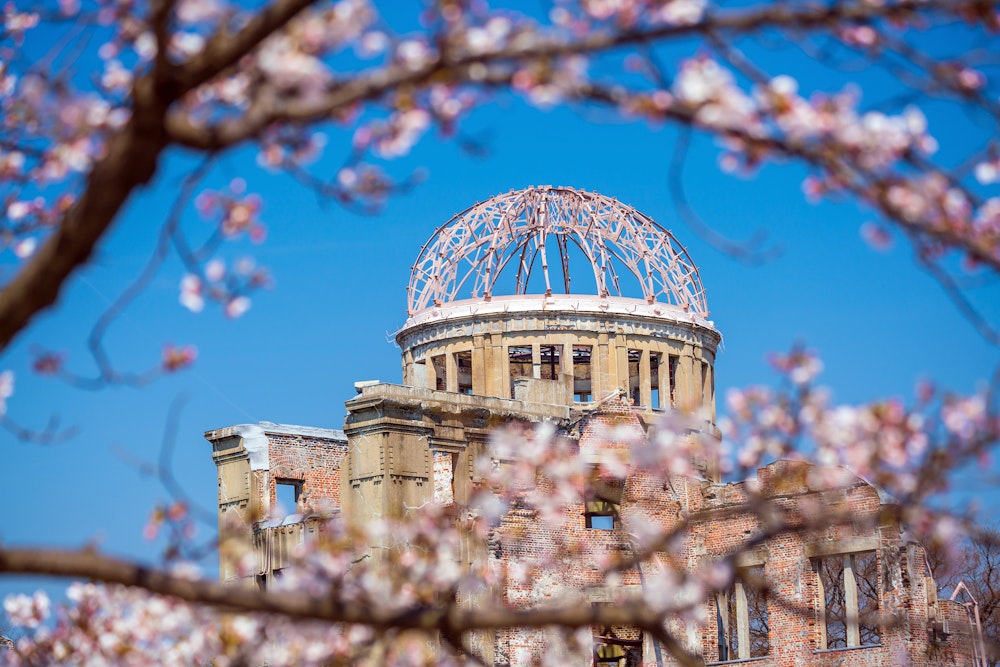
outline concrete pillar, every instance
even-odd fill
[[[433,390],[437,388],[437,371],[433,360],[433,356],[427,356],[425,360],[426,372],[426,387]]]
[[[456,361],[453,350],[448,349],[445,355],[446,369],[446,390],[450,392],[458,392],[458,374]]]
[[[560,373],[559,377],[563,385],[565,400],[570,406],[574,401],[574,378],[573,355],[573,344],[576,338],[570,335],[566,335],[560,338],[562,347],[560,362]]]
[[[488,338],[489,342],[489,351],[491,359],[487,369],[489,380],[489,395],[505,398],[509,398],[509,379],[508,362],[501,334],[490,334]]]
[[[480,335],[473,336],[472,363],[472,393],[476,395],[489,395],[487,388],[487,379],[485,347],[484,336]]]
[[[704,384],[706,393],[705,400],[705,405],[710,421],[714,424],[716,420],[716,406],[714,380],[714,369],[711,363],[706,362],[704,368],[706,375],[704,379]]]
[[[621,388],[628,389],[629,385],[628,343],[626,335],[618,335],[613,338],[613,359],[615,360],[614,379],[614,388]]]
[[[536,342],[531,344],[532,352],[532,377],[536,379],[541,379],[541,361],[540,344]]]
[[[670,407],[670,371],[669,367],[670,361],[670,354],[668,350],[665,350],[660,353],[658,367],[659,389],[659,403],[656,407],[660,409],[666,409]]]
[[[413,373],[413,355],[411,350],[406,350],[403,354],[401,359],[402,365],[402,370],[403,384],[409,386],[414,386]]]
[[[853,565],[853,557],[846,553],[843,557],[843,578],[846,621],[847,646],[858,646],[860,642],[858,610],[858,590]]]
[[[595,401],[603,397],[614,388],[610,385],[609,366],[610,349],[608,333],[601,332],[592,351],[592,397]]]
[[[640,404],[648,409],[652,407],[651,380],[650,351],[642,348],[639,363]]]
[[[734,590],[736,607],[738,642],[738,659],[743,660],[750,658],[750,641],[748,607],[747,599],[743,582],[738,578],[734,585]]]
[[[677,407],[683,410],[692,410],[698,407],[699,401],[698,380],[696,376],[696,361],[693,354],[693,350],[691,344],[686,344],[682,353],[678,367],[678,376],[676,390],[676,401]]]

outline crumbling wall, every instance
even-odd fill
[[[347,453],[347,438],[337,439],[311,436],[266,432],[269,441],[270,455],[270,478],[267,491],[271,508],[276,501],[276,480],[296,481],[302,483],[302,493],[298,508],[284,508],[288,511],[305,514],[326,512],[341,507],[341,468]]]

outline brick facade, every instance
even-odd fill
[[[333,511],[356,523],[400,516],[428,502],[464,507],[479,484],[476,461],[493,455],[488,440],[496,428],[522,424],[527,435],[541,421],[552,423],[573,443],[573,455],[592,465],[603,450],[621,451],[646,437],[665,415],[685,414],[684,437],[721,445],[715,423],[715,361],[721,335],[710,320],[697,270],[669,232],[619,202],[591,193],[544,186],[510,194],[475,207],[475,220],[458,217],[437,233],[411,278],[409,319],[396,336],[402,355],[403,385],[363,382],[347,404],[343,431],[262,423],[206,432],[219,472],[219,522],[255,547],[258,571],[249,575],[225,546],[220,548],[221,578],[236,585],[267,586],[299,542],[310,539]],[[818,485],[814,468],[804,462],[778,461],[758,470],[755,479],[722,484],[716,446],[668,459],[664,475],[601,479],[598,491],[544,520],[526,504],[515,502],[486,541],[463,545],[461,559],[474,570],[486,565],[504,576],[493,601],[519,608],[559,601],[587,605],[617,605],[640,592],[671,613],[670,634],[705,663],[838,667],[974,665],[975,631],[962,604],[938,600],[921,547],[907,538],[892,500],[855,475],[835,491]],[[550,664],[669,665],[668,651],[631,627],[594,628],[568,643],[553,631],[510,629],[469,638],[486,664],[527,666],[545,657]],[[609,279],[596,294],[492,294],[493,281],[507,259],[559,236],[552,258],[573,247],[587,249],[595,276]],[[625,266],[643,286],[643,299],[610,294],[617,277],[604,271],[623,245],[635,261]],[[468,261],[484,291],[460,298],[451,273]],[[610,577],[607,566],[628,561],[650,536],[677,534],[675,539],[651,549],[639,567],[623,565]],[[271,517],[280,483],[298,495],[289,518]],[[766,540],[760,522],[768,512],[780,512],[792,525]],[[719,572],[711,594],[691,572]],[[662,571],[676,574],[661,592],[646,590]],[[829,526],[804,521],[815,516],[830,517]],[[541,492],[553,483],[543,476],[534,481]]]

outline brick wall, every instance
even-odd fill
[[[347,453],[347,441],[310,436],[281,434],[268,432],[270,470],[262,471],[268,479],[261,479],[261,488],[267,495],[268,507],[273,507],[276,502],[276,481],[281,480],[297,481],[302,483],[302,494],[298,509],[299,513],[323,513],[341,506],[341,468]],[[289,512],[294,512],[297,508],[284,508]]]
[[[847,487],[831,491],[817,488],[813,466],[802,462],[779,461],[759,470],[754,488],[795,521],[820,512],[829,517],[844,516],[844,520],[824,527],[788,531],[746,550],[746,544],[760,532],[758,514],[739,510],[749,500],[748,483],[717,484],[678,477],[666,486],[661,480],[636,475],[624,480],[620,506],[621,520],[614,530],[587,529],[584,505],[564,506],[560,520],[548,524],[526,509],[514,507],[498,527],[493,558],[508,575],[503,601],[514,606],[532,606],[576,595],[580,604],[612,604],[638,587],[655,564],[644,565],[644,572],[629,568],[609,582],[600,572],[609,562],[628,557],[637,548],[631,535],[671,530],[690,517],[683,537],[652,559],[694,571],[734,553],[746,551],[737,565],[760,567],[769,588],[767,611],[769,649],[766,656],[741,663],[762,667],[839,667],[971,665],[971,634],[957,629],[946,646],[932,646],[929,641],[928,580],[922,547],[914,543],[902,544],[900,526],[876,488],[856,476]],[[823,645],[819,582],[815,564],[821,558],[841,558],[856,551],[858,558],[873,559],[875,574],[867,578],[877,590],[878,610],[888,618],[875,645],[830,649]],[[610,449],[622,448],[643,426],[626,406],[611,404],[579,426],[581,456],[594,455],[594,439],[611,439]],[[670,622],[670,630],[708,663],[719,661],[717,599],[713,593],[693,617]],[[509,656],[512,664],[528,664],[546,654],[550,639],[538,631],[512,630],[497,634],[497,656]],[[665,653],[658,655],[647,637],[642,652],[642,665],[673,665]],[[627,629],[594,629],[595,634],[611,630],[616,638],[634,639]],[[963,628],[959,612],[949,608],[953,628]],[[576,655],[565,664],[590,664],[591,657]],[[545,563],[546,557],[563,554],[557,562]],[[540,479],[539,489],[545,491],[549,482]]]

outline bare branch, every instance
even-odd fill
[[[511,627],[584,627],[592,625],[636,625],[648,630],[663,623],[663,617],[638,602],[614,607],[578,605],[515,610],[504,607],[461,607],[456,604],[431,607],[418,607],[400,612],[387,610],[372,604],[347,603],[330,596],[315,597],[299,592],[264,592],[175,576],[137,563],[100,554],[92,550],[66,550],[42,548],[0,548],[0,573],[82,578],[105,583],[138,587],[156,594],[170,596],[192,603],[208,605],[241,612],[278,614],[296,619],[365,625],[377,629],[442,631],[460,634],[475,630],[487,630]]]

